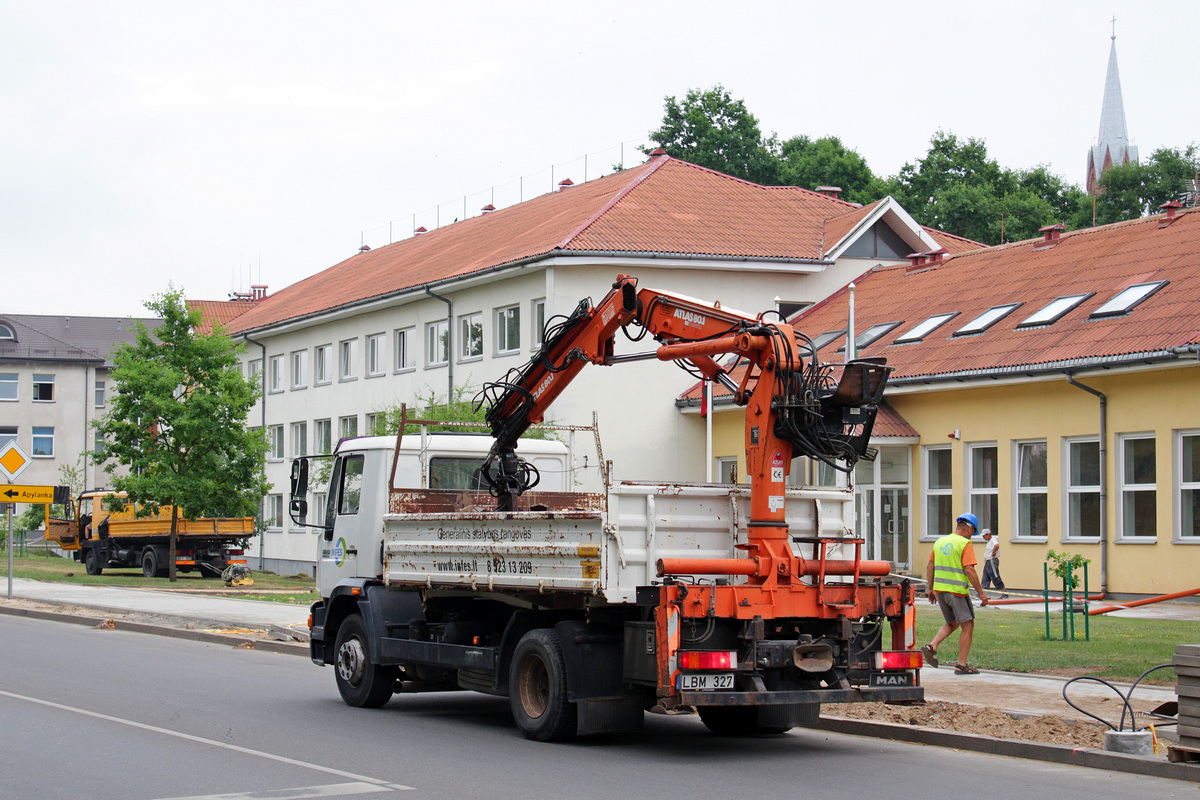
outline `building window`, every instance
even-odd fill
[[[292,434],[292,449],[293,457],[307,456],[307,446],[308,442],[306,422],[298,422],[292,424],[291,428]]]
[[[331,452],[332,448],[331,436],[332,432],[331,419],[314,420],[314,452],[318,454],[327,454]]]
[[[105,407],[105,389],[106,391],[105,381],[96,379],[94,389],[95,393],[94,398],[95,407],[100,408]]]
[[[919,342],[949,320],[957,316],[958,312],[952,312],[935,315],[926,319],[895,339],[892,344],[899,344]]]
[[[324,345],[315,347],[314,354],[314,383],[317,385],[327,384],[331,382],[330,362],[330,345]]]
[[[415,342],[414,337],[416,329],[409,328],[395,330],[395,370],[399,372],[414,369],[416,365]]]
[[[952,453],[950,445],[924,448],[925,493],[924,538],[937,538],[951,531],[955,520],[953,492],[953,482],[951,470]]]
[[[15,333],[12,327],[5,323],[0,323],[0,341],[16,341]]]
[[[291,353],[291,389],[302,389],[307,387],[307,358],[308,352],[305,350]]]
[[[341,438],[350,438],[358,436],[358,420],[356,415],[339,418],[339,434]]]
[[[1119,538],[1153,540],[1157,533],[1156,441],[1153,435],[1122,436],[1119,441],[1120,476],[1119,513],[1120,525]]]
[[[439,366],[448,364],[449,358],[449,333],[446,321],[441,320],[427,324],[426,329],[426,342],[427,346],[426,361],[426,366]]]
[[[378,376],[383,374],[384,370],[384,334],[376,334],[367,336],[366,343],[366,372],[368,376]]]
[[[33,374],[33,400],[43,402],[52,402],[54,399],[54,384],[55,376],[52,374]]]
[[[1045,538],[1048,532],[1047,465],[1047,447],[1044,441],[1037,442],[1022,442],[1016,444],[1017,475],[1017,528],[1015,533],[1017,537]]]
[[[517,352],[520,347],[520,306],[511,306],[496,310],[496,352],[501,353],[510,353]]]
[[[459,360],[467,360],[481,358],[483,350],[483,337],[482,314],[477,313],[460,317],[459,350]]]
[[[356,376],[354,364],[357,345],[357,339],[341,341],[339,348],[339,380],[353,380]]]
[[[1068,440],[1067,445],[1068,492],[1066,533],[1068,538],[1095,538],[1100,536],[1101,497],[1100,492],[1100,479],[1101,469],[1099,439]]]
[[[998,452],[995,444],[978,444],[969,446],[968,470],[969,504],[971,512],[975,514],[979,521],[979,529],[988,528],[998,535]]]
[[[1180,434],[1179,441],[1180,462],[1179,466],[1180,538],[1188,540],[1200,540],[1200,432],[1191,431]],[[0,447],[4,446],[0,440]]]
[[[0,426],[0,451],[2,451],[11,443],[15,443],[17,439],[18,429],[16,426]]]
[[[531,343],[534,350],[539,349],[543,346],[546,321],[545,313],[546,305],[545,298],[532,301],[531,327]]]
[[[283,525],[283,494],[271,494],[266,497],[265,520],[267,527],[275,529],[282,529]]]
[[[17,401],[19,398],[19,377],[18,373],[0,373],[0,401]]]
[[[284,457],[284,437],[282,424],[269,427],[269,457],[274,460],[282,460]]]
[[[364,417],[364,423],[365,435],[372,436],[381,435],[385,435],[385,431],[382,429],[383,423],[381,414],[375,413],[367,413]]]
[[[32,451],[31,455],[35,457],[54,457],[54,427],[38,427],[36,426],[32,428]]]
[[[269,360],[268,388],[269,392],[281,392],[283,389],[283,355],[278,356],[272,356]]]
[[[313,495],[312,513],[316,515],[316,524],[321,525],[325,523],[327,512],[327,493],[323,492],[318,492]],[[317,529],[308,529],[315,533]]]
[[[96,457],[103,457],[105,453],[105,441],[101,433],[97,431],[94,435],[94,439],[93,452]]]
[[[262,360],[259,359],[248,361],[247,368],[247,376],[249,380],[258,383],[260,382],[257,380],[262,372]]]

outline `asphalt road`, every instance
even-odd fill
[[[1170,796],[1196,792],[1188,783],[806,730],[748,741],[710,736],[696,718],[648,715],[644,732],[553,746],[526,741],[513,729],[506,700],[468,693],[399,696],[378,712],[348,708],[338,698],[331,671],[297,657],[147,635],[0,615],[0,799],[72,798],[138,800],[169,798],[298,798],[398,794],[408,797],[463,798],[771,797],[833,798],[938,796],[935,786],[959,786],[949,792],[979,800],[1044,797],[1060,800]]]

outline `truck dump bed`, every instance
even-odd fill
[[[73,519],[50,519],[47,526],[47,540],[57,542],[65,550],[79,549],[81,538],[143,539],[170,536],[172,508],[163,506],[156,515],[138,518],[133,507],[129,506],[119,512],[110,512],[103,506],[107,493],[88,493],[79,499],[77,511]],[[177,522],[177,535],[180,541],[195,539],[235,541],[252,535],[256,532],[254,517],[234,518],[208,518],[186,519],[182,517]],[[78,534],[81,520],[85,528],[83,537]]]
[[[634,603],[637,587],[657,582],[656,560],[663,558],[726,559],[744,557],[750,498],[749,487],[707,484],[617,483],[605,494],[529,493],[522,497],[521,511],[495,512],[495,499],[486,493],[419,491],[394,492],[389,514],[384,517],[384,580],[394,587],[469,587],[474,589],[578,592],[598,596],[611,603]],[[793,489],[786,493],[786,512],[794,553],[809,559],[819,539],[828,558],[852,558],[855,546],[840,544],[843,539],[852,540],[853,494],[842,489]],[[745,577],[731,576],[729,583],[743,582]]]

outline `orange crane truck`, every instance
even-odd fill
[[[114,495],[124,498],[124,494],[101,490],[83,492],[73,503],[68,503],[66,517],[49,519],[46,540],[54,542],[84,564],[87,575],[100,575],[105,568],[141,567],[146,578],[168,574],[169,545],[172,510],[170,506],[161,507],[156,514],[139,517],[131,504],[116,512],[108,510],[108,499]],[[177,520],[176,568],[183,573],[198,571],[202,576],[217,577],[230,565],[246,563],[244,547],[248,538],[256,534],[254,517],[181,519]]]
[[[379,707],[401,692],[468,689],[506,697],[521,734],[541,742],[640,728],[646,712],[696,712],[705,726],[721,736],[776,732],[815,722],[822,702],[919,701],[921,656],[913,648],[914,588],[886,562],[865,560],[854,528],[852,491],[846,487],[787,488],[791,459],[805,455],[849,472],[858,459],[875,457],[867,443],[889,370],[880,359],[821,365],[810,340],[789,326],[671,293],[638,287],[635,278],[621,275],[601,303],[581,302],[572,315],[547,329],[543,347],[528,364],[485,386],[478,399],[493,433],[493,445],[474,470],[489,491],[413,489],[395,486],[394,454],[382,446],[343,441],[334,455],[318,572],[321,599],[312,606],[310,656],[318,665],[332,665],[340,694],[350,706]],[[610,366],[635,359],[677,361],[695,375],[727,385],[744,410],[748,485],[605,481],[603,493],[533,491],[539,476],[520,439],[587,364]],[[645,354],[615,355],[616,331],[652,337],[658,345]],[[291,496],[303,498],[307,487],[307,460],[293,462]],[[303,518],[306,504],[296,499],[291,513]]]

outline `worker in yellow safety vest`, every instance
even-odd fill
[[[934,667],[938,667],[937,647],[956,630],[960,630],[958,662],[955,666],[955,675],[977,675],[980,671],[969,664],[968,658],[973,636],[974,611],[969,592],[972,587],[977,591],[983,607],[988,605],[988,598],[981,584],[975,568],[977,561],[971,542],[972,537],[978,529],[978,520],[973,513],[964,513],[957,518],[954,533],[943,536],[934,544],[926,570],[927,595],[931,603],[938,603],[945,621],[931,642],[921,648],[925,660]]]

